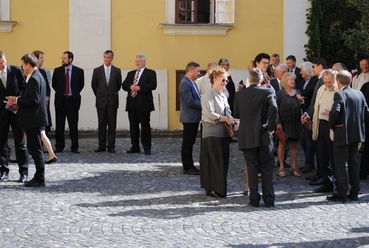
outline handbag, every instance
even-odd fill
[[[234,135],[234,129],[233,125],[229,125],[227,122],[223,122],[225,123],[225,128],[229,137],[233,137]]]
[[[281,129],[277,129],[275,132],[279,140],[283,143],[287,140],[287,136],[286,135]]]

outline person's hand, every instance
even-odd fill
[[[15,104],[16,100],[17,97],[15,96],[7,96],[6,99],[7,99],[14,104]]]
[[[306,123],[310,122],[310,118],[305,112],[301,117],[301,122],[302,124],[306,124]]]
[[[281,130],[282,130],[282,125],[279,123],[278,122],[276,129]]]

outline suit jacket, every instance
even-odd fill
[[[306,110],[305,112],[312,118],[314,114],[314,108],[316,100],[317,94],[318,91],[321,86],[324,85],[323,79],[321,78],[319,78],[317,83],[316,84],[314,88],[313,95],[311,99],[310,105]]]
[[[271,78],[270,80],[270,84],[274,89],[276,94],[280,89],[280,87],[277,79],[275,78]]]
[[[314,76],[310,78],[309,82],[305,88],[304,90],[303,87],[305,83],[305,79],[300,79],[302,80],[298,83],[297,84],[296,88],[299,90],[300,90],[301,95],[305,97],[304,100],[304,104],[302,104],[302,109],[304,113],[309,107],[311,103],[312,97],[313,96],[315,87],[319,79],[317,76]]]
[[[119,106],[119,92],[122,83],[122,79],[121,70],[115,66],[111,65],[110,72],[109,83],[106,82],[105,69],[104,65],[94,69],[92,77],[91,86],[96,97],[95,104],[96,108],[104,108],[108,106],[109,108],[113,108],[117,109]]]
[[[17,102],[19,109],[17,113],[18,121],[18,126],[23,129],[27,129],[38,128],[43,127],[48,125],[46,107],[46,94],[47,88],[45,80],[39,70],[35,70],[31,76],[21,97],[18,97]]]
[[[20,96],[23,92],[25,88],[25,80],[22,72],[20,68],[16,66],[7,65],[6,67],[7,73],[7,78],[6,87],[5,89],[3,83],[0,78],[0,125],[8,125],[9,123],[9,118],[14,115],[15,118],[15,115],[5,108],[6,104],[6,103],[3,102],[6,101],[5,97],[8,96]]]
[[[334,98],[334,103],[331,110],[329,117],[329,124],[330,128],[334,131],[334,145],[337,146],[347,145],[353,142],[363,142],[365,139],[365,122],[368,118],[368,107],[361,91],[355,90],[348,86],[341,90],[335,93]]]
[[[145,68],[141,75],[138,82],[138,86],[140,87],[140,91],[138,91],[134,101],[138,101],[136,107],[138,107],[139,111],[146,112],[154,111],[155,110],[154,106],[153,97],[152,91],[156,89],[157,85],[156,71],[146,68]],[[126,111],[131,111],[133,106],[131,92],[130,87],[133,83],[136,70],[131,70],[127,75],[125,79],[122,84],[122,89],[128,92],[126,100]]]
[[[193,87],[197,87],[195,83],[194,83],[186,76],[184,76],[179,86],[180,108],[180,122],[185,123],[196,123],[200,122],[201,118],[201,100],[198,93],[197,93],[195,88]]]
[[[64,95],[65,85],[65,68],[66,67],[62,66],[54,69],[52,79],[52,86],[55,91],[55,98],[54,105],[55,103],[55,108],[59,108],[63,107],[65,99]],[[73,65],[71,72],[71,88],[73,103],[76,110],[80,110],[81,101],[81,97],[80,93],[84,86],[84,70],[80,68]]]
[[[301,69],[299,67],[295,67],[295,69],[294,73],[296,76],[295,82],[297,83],[301,81],[302,80]]]
[[[268,131],[273,132],[276,126],[278,109],[277,106],[273,91],[271,89],[262,87],[255,85],[250,85],[249,87],[235,93],[234,118],[240,118],[240,122],[238,138],[239,149],[241,150],[266,146],[273,142],[273,136],[269,135]]]

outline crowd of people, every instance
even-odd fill
[[[200,176],[200,183],[209,197],[223,198],[227,197],[227,177],[230,154],[230,142],[235,141],[227,131],[226,126],[237,126],[238,147],[243,153],[246,165],[245,194],[249,195],[251,206],[258,207],[262,198],[266,207],[273,207],[275,199],[273,184],[274,161],[276,154],[279,168],[277,175],[285,178],[287,168],[292,176],[299,177],[304,173],[316,171],[315,175],[306,178],[312,185],[319,186],[315,192],[333,194],[326,199],[332,201],[358,200],[360,189],[360,179],[365,179],[369,174],[369,146],[365,144],[369,125],[368,116],[369,86],[367,77],[369,70],[368,58],[360,61],[361,73],[353,77],[342,63],[336,63],[328,70],[326,61],[322,58],[304,62],[297,68],[295,55],[288,55],[283,65],[278,54],[260,53],[249,63],[249,76],[244,85],[243,80],[236,86],[229,72],[230,64],[228,59],[222,58],[217,62],[209,62],[205,76],[199,78],[201,66],[195,62],[189,62],[178,89],[180,101],[180,121],[183,125],[181,156],[184,174]],[[65,122],[68,121],[71,153],[79,153],[78,132],[78,122],[82,91],[84,87],[84,70],[73,64],[74,54],[68,50],[62,54],[62,65],[54,70],[53,75],[43,67],[44,53],[39,50],[21,57],[22,67],[7,65],[5,54],[0,51],[0,96],[4,101],[0,108],[0,181],[9,179],[10,148],[8,144],[8,134],[11,127],[13,133],[15,153],[20,175],[19,181],[27,187],[45,187],[45,164],[57,162],[57,155],[65,150]],[[91,86],[96,99],[95,105],[98,118],[98,145],[95,152],[115,153],[116,127],[120,88],[127,92],[126,106],[130,127],[131,148],[126,153],[140,153],[140,136],[145,155],[151,155],[151,138],[150,113],[155,110],[152,92],[157,86],[156,71],[146,68],[146,57],[139,53],[135,59],[135,70],[130,71],[123,81],[120,69],[113,65],[114,51],[108,50],[103,53],[103,64],[93,70]],[[55,138],[55,151],[47,136],[51,126],[50,106],[51,87],[55,90],[54,104],[56,117]],[[196,168],[193,156],[193,150],[199,127],[201,131],[200,167]],[[28,153],[32,155],[36,168],[35,176],[28,181]],[[304,164],[298,168],[297,155],[299,143],[304,153]],[[44,161],[43,153],[45,147],[49,157]],[[258,189],[259,179],[262,184],[262,195]],[[363,151],[359,163],[359,149]],[[291,164],[286,163],[287,153]]]
[[[274,155],[277,155],[279,177],[286,177],[285,169],[289,168],[291,176],[299,177],[304,173],[316,172],[314,176],[305,177],[314,186],[319,186],[315,191],[319,193],[332,193],[326,200],[343,202],[348,200],[357,201],[360,190],[360,180],[364,180],[369,175],[368,148],[364,143],[369,132],[369,89],[366,77],[369,71],[368,58],[363,58],[360,62],[361,73],[353,76],[342,63],[336,63],[328,70],[325,59],[319,58],[304,62],[297,68],[295,55],[286,56],[286,64],[280,64],[280,58],[278,54],[269,55],[261,52],[249,63],[249,75],[245,84],[240,83],[235,91],[235,86],[228,71],[230,62],[222,57],[218,63],[210,62],[203,77],[197,78],[200,73],[200,65],[195,62],[187,63],[186,74],[179,85],[180,103],[180,114],[183,127],[182,160],[184,174],[200,175],[201,187],[205,189],[207,197],[225,198],[227,194],[227,176],[230,153],[230,143],[232,139],[224,126],[231,125],[238,127],[238,148],[243,152],[246,164],[246,185],[244,193],[249,194],[250,206],[258,207],[262,198],[265,207],[273,207],[275,199],[273,184]],[[192,156],[192,151],[199,125],[201,132],[200,169],[196,168]],[[297,167],[297,153],[299,142],[304,153],[304,165]],[[262,195],[258,189],[258,180],[262,182]],[[289,152],[291,165],[287,164],[286,157]],[[364,146],[360,163],[359,149]]]

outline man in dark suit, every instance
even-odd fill
[[[200,65],[195,62],[189,62],[186,67],[186,74],[183,78],[179,86],[180,108],[180,121],[183,125],[183,136],[181,152],[181,157],[183,168],[183,173],[191,175],[199,175],[200,171],[195,167],[192,154],[193,152],[193,146],[195,142],[201,118],[201,101],[199,92],[196,85],[195,81],[200,74]]]
[[[248,170],[250,193],[250,205],[258,208],[261,197],[258,191],[258,168],[260,165],[262,172],[262,184],[263,200],[266,207],[273,207],[275,198],[273,183],[273,166],[274,162],[273,145],[273,135],[276,125],[278,111],[276,102],[273,91],[271,89],[259,86],[263,79],[263,75],[260,69],[254,68],[249,75],[250,87],[237,92],[235,96],[235,110],[234,116],[240,119],[239,134],[238,138],[239,149],[243,151]]]
[[[5,54],[0,50],[0,100],[1,98],[0,107],[0,165],[1,163],[0,171],[1,173],[0,180],[3,181],[8,179],[9,169],[8,162],[9,155],[7,141],[8,140],[9,126],[11,126],[14,137],[15,151],[20,175],[19,182],[23,182],[26,181],[28,174],[28,153],[24,138],[24,131],[18,127],[17,114],[6,109],[6,96],[19,96],[23,93],[25,86],[25,82],[23,74],[19,67],[8,65],[7,66]]]
[[[284,64],[280,64],[276,66],[274,70],[274,75],[275,77],[270,79],[270,84],[274,89],[276,93],[282,88],[280,84],[282,78],[284,74],[288,71],[288,67]]]
[[[129,72],[123,82],[122,89],[128,92],[126,104],[126,111],[128,111],[129,122],[130,124],[131,147],[126,153],[140,153],[139,140],[139,125],[141,122],[141,142],[146,156],[147,155],[151,155],[151,137],[150,112],[155,110],[152,91],[156,89],[157,85],[156,71],[146,68],[146,58],[143,54],[139,54],[136,56],[135,63],[136,69]]]
[[[81,103],[81,97],[80,93],[84,86],[84,70],[72,64],[74,57],[73,52],[67,51],[62,54],[62,66],[54,69],[54,72],[52,78],[52,86],[55,91],[55,99],[56,129],[55,133],[56,143],[56,148],[55,152],[59,153],[63,151],[65,147],[65,139],[64,135],[66,118],[68,120],[71,142],[71,151],[74,153],[79,153],[78,148],[79,148],[78,139],[78,127],[79,111]]]
[[[24,73],[27,77],[26,79],[27,85],[21,97],[13,96],[8,96],[7,99],[20,107],[17,114],[19,127],[24,129],[27,136],[27,145],[36,166],[36,171],[33,178],[29,181],[25,182],[25,187],[45,187],[45,173],[43,153],[43,149],[41,143],[41,132],[48,124],[47,120],[46,99],[46,91],[47,89],[46,82],[37,68],[37,58],[32,54],[26,54],[21,58],[22,62],[22,66]]]
[[[294,73],[296,75],[296,79],[295,80],[296,84],[300,82],[302,78],[301,71],[299,67],[296,67],[296,57],[294,55],[290,55],[286,57],[286,63],[288,67],[288,72]]]
[[[108,50],[103,53],[104,65],[94,69],[92,79],[91,85],[96,98],[95,106],[96,106],[98,118],[98,149],[94,152],[101,152],[105,151],[107,147],[109,153],[115,153],[116,126],[117,118],[117,110],[119,106],[119,91],[121,87],[122,80],[121,71],[120,69],[112,65],[114,54],[112,50]],[[108,136],[107,133],[107,128],[108,130]]]
[[[329,115],[329,127],[334,131],[333,148],[335,167],[335,174],[338,185],[337,183],[336,193],[327,197],[327,200],[332,201],[339,201],[344,202],[348,198],[357,202],[360,189],[360,183],[358,153],[358,144],[365,141],[365,122],[368,121],[368,108],[364,96],[360,91],[352,89],[350,86],[351,80],[351,74],[346,70],[342,70],[337,73],[336,78],[337,84],[339,91],[334,94],[334,103]],[[349,185],[351,186],[349,194],[347,195],[349,189]]]

